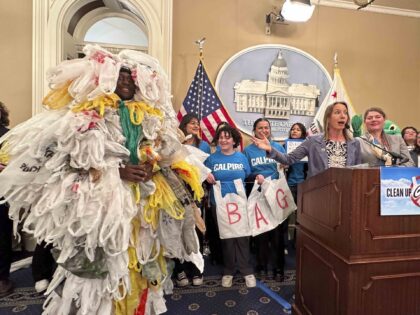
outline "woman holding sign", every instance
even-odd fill
[[[295,163],[288,166],[287,173],[287,181],[295,201],[297,203],[297,185],[305,180],[308,166],[306,161],[299,161]],[[305,126],[301,123],[294,123],[291,128],[289,132],[289,138],[285,140],[287,147],[289,143],[296,141],[300,141],[298,145],[306,139],[307,135]]]
[[[287,224],[287,219],[283,223],[279,225],[272,230],[258,235],[254,237],[256,248],[256,271],[261,277],[265,277],[267,274],[269,260],[271,260],[271,265],[273,269],[273,274],[278,282],[284,278],[284,263],[285,259],[284,254],[285,244],[283,234]],[[266,157],[265,150],[258,148],[255,144],[251,144],[244,149],[244,154],[247,157],[251,167],[251,174],[247,179],[247,196],[251,191],[256,179],[260,185],[264,180],[264,178],[271,177],[271,179],[279,179],[278,163],[274,160]],[[253,128],[253,132],[256,138],[261,139],[266,138],[270,141],[270,145],[280,152],[285,153],[284,148],[279,144],[271,140],[271,125],[267,118],[259,118],[254,123]]]
[[[211,192],[211,200],[213,216],[217,218],[220,235],[227,234],[234,234],[234,230],[239,228],[245,220],[244,213],[245,209],[240,209],[233,204],[233,209],[221,209],[221,204],[216,204],[215,193],[215,189],[219,189],[219,184],[216,185],[216,181],[220,182],[220,187],[221,197],[225,197],[228,194],[236,194],[240,193],[235,185],[234,180],[240,179],[243,183],[250,173],[250,167],[247,159],[242,153],[235,150],[239,145],[241,141],[241,136],[238,130],[230,126],[223,126],[217,132],[213,141],[218,144],[220,150],[210,155],[204,163],[212,172],[206,180],[213,185]],[[249,242],[249,236],[226,238],[221,239],[224,265],[222,281],[222,287],[231,287],[233,279],[236,270],[235,261],[241,274],[244,276],[247,287],[256,287],[256,281],[250,261]],[[230,223],[230,225],[221,225],[221,221]],[[240,187],[244,192],[244,187]]]
[[[352,138],[351,132],[347,129],[350,118],[348,112],[348,105],[344,102],[336,102],[327,107],[324,116],[324,127],[325,133],[317,135],[308,138],[302,144],[289,154],[284,154],[273,148],[267,138],[261,139],[255,137],[251,138],[255,145],[267,152],[267,156],[283,164],[290,165],[299,161],[306,156],[308,157],[308,177],[313,176],[331,167],[343,167],[360,164],[361,162],[361,154],[360,143]]]
[[[287,181],[295,202],[297,205],[297,193],[298,185],[305,180],[307,174],[308,166],[307,161],[299,161],[290,165],[286,170]],[[294,123],[291,127],[289,134],[289,138],[285,140],[287,151],[292,151],[290,146],[293,142],[295,148],[302,143],[307,137],[307,132],[305,126],[301,123]],[[296,224],[296,210],[290,217],[289,223]],[[296,229],[294,228],[292,244],[295,245],[296,235]],[[287,233],[288,238],[288,230]]]

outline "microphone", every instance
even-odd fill
[[[393,164],[396,164],[396,159],[398,159],[400,160],[399,164],[405,163],[410,160],[406,157],[398,153],[391,151],[387,150],[384,148],[368,140],[363,137],[358,137],[370,145],[375,147],[390,155],[392,155],[391,156],[393,160]],[[347,123],[344,128],[350,131],[350,133],[354,134],[355,133],[351,130],[349,125]]]

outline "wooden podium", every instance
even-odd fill
[[[380,169],[344,169],[332,168],[309,179],[299,186],[298,203],[297,252],[297,277],[293,314],[334,315],[420,315],[420,216],[380,216]]]

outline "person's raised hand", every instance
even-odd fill
[[[260,149],[262,149],[268,152],[271,152],[271,145],[268,139],[267,139],[264,135],[262,139],[261,139],[254,137],[252,137],[252,140],[255,145]]]

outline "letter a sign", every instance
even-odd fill
[[[253,188],[248,198],[248,218],[250,227],[252,232],[252,237],[271,230],[277,226],[279,222],[275,219],[273,215],[270,207],[264,195],[264,192],[259,189],[260,185],[259,186],[255,180]]]

